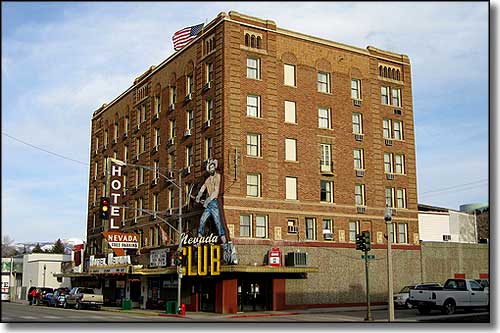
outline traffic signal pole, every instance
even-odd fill
[[[366,293],[367,311],[367,315],[365,319],[367,321],[372,321],[373,319],[371,315],[370,295],[369,286],[369,277],[368,258],[368,251],[365,250],[364,252],[365,256],[365,266],[366,286]]]
[[[178,253],[182,253],[182,243],[181,239],[182,227],[182,186],[179,186],[179,204],[178,227],[178,243],[179,241],[178,248]],[[182,269],[182,262],[180,262],[177,268],[178,272],[178,284],[177,307],[178,307],[177,311],[179,314],[179,310],[181,305],[181,291]],[[182,170],[180,170],[179,173],[178,178],[179,184],[182,184]]]

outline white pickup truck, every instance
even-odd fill
[[[92,288],[75,287],[70,290],[69,294],[66,295],[66,299],[64,305],[65,308],[74,307],[78,310],[84,307],[92,307],[99,311],[103,304],[103,294],[96,294]]]
[[[482,287],[477,281],[470,279],[448,279],[445,283],[443,287],[435,287],[424,290],[410,290],[409,302],[412,306],[416,307],[421,314],[427,314],[433,309],[439,309],[444,314],[453,314],[457,308],[468,308],[489,307],[489,289]]]

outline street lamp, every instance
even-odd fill
[[[393,290],[392,257],[392,250],[391,246],[392,242],[392,235],[391,237],[392,229],[392,209],[387,206],[384,210],[384,220],[386,221],[387,233],[387,263],[388,285],[388,306],[389,314],[388,321],[390,322],[394,321],[394,313]]]
[[[46,271],[46,264],[44,264],[43,269],[44,269],[43,278],[43,287],[45,287]]]

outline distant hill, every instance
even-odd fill
[[[37,243],[41,245],[40,246],[44,251],[51,250],[53,245],[55,241],[49,242],[42,241],[38,242],[34,242],[16,243],[14,246],[18,253],[32,253],[33,248],[35,247]],[[63,242],[65,249],[65,254],[70,254],[72,250],[74,245],[85,243],[82,239],[76,238],[69,238],[65,240],[60,240]]]

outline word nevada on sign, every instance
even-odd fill
[[[105,238],[111,248],[116,248],[129,249],[127,248],[135,249],[139,249],[139,239],[138,234],[131,233],[111,232],[102,232]]]

